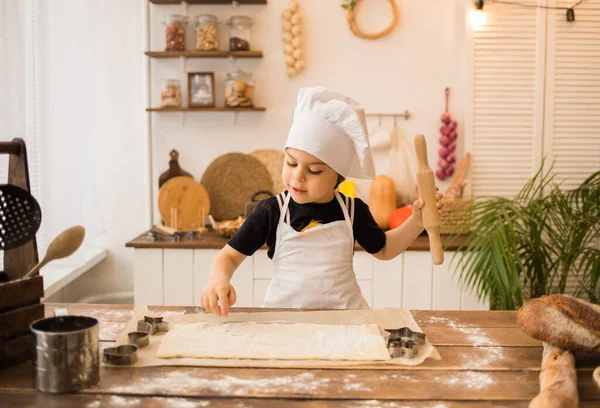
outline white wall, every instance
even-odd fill
[[[258,60],[238,60],[235,66],[253,72],[257,90],[255,103],[268,109],[263,113],[239,113],[234,126],[234,113],[151,113],[154,204],[156,200],[158,175],[167,168],[170,149],[179,149],[181,165],[198,179],[211,161],[219,155],[231,151],[249,152],[259,148],[281,148],[287,134],[297,92],[300,87],[320,84],[349,95],[363,104],[368,112],[402,112],[407,108],[414,116],[408,121],[399,121],[399,130],[409,141],[416,132],[425,134],[429,143],[429,157],[432,168],[437,160],[439,118],[444,108],[444,87],[449,86],[453,91],[450,111],[460,122],[463,116],[464,62],[464,5],[462,0],[398,0],[401,15],[399,26],[391,35],[375,42],[363,40],[351,35],[339,0],[300,0],[304,21],[307,70],[292,80],[286,76],[281,39],[281,14],[288,1],[270,0],[268,6],[242,6],[235,10],[229,6],[190,6],[191,17],[203,12],[214,13],[223,22],[233,14],[252,15],[255,20],[252,47],[263,50],[265,58]],[[132,290],[132,251],[124,248],[124,243],[150,227],[146,169],[145,120],[143,56],[145,40],[141,0],[98,0],[89,2],[93,11],[92,49],[62,52],[59,41],[48,45],[47,53],[60,52],[62,59],[53,62],[53,94],[52,112],[63,112],[65,122],[84,116],[95,136],[90,148],[93,175],[110,255],[108,260],[71,285],[71,301],[88,294]],[[161,78],[179,78],[185,87],[187,80],[182,59],[151,60],[152,105],[158,106]],[[86,100],[86,90],[82,89],[72,95],[71,104],[64,104],[61,86],[83,61],[79,58],[89,59],[86,66],[94,68],[88,82],[93,89],[94,101]],[[387,0],[369,0],[359,14],[359,22],[368,30],[379,30],[389,22]],[[189,59],[185,67],[186,71],[215,71],[217,85],[217,103],[222,104],[222,83],[231,63],[225,59]],[[152,50],[164,49],[161,21],[168,12],[184,12],[184,6],[151,6]],[[53,30],[60,30],[61,17],[55,15]],[[226,32],[222,29],[222,46],[226,46]],[[65,8],[62,12],[64,18],[73,17]],[[61,67],[68,68],[65,74],[60,72]],[[459,158],[462,144],[459,136]],[[63,0],[64,5],[75,3]],[[51,131],[60,132],[58,126]]]
[[[265,113],[240,113],[234,127],[234,113],[152,113],[154,202],[158,192],[156,180],[167,167],[171,148],[179,149],[181,166],[199,179],[213,158],[230,151],[248,152],[263,147],[281,148],[287,135],[298,90],[304,86],[323,85],[350,96],[364,105],[367,112],[403,112],[406,108],[414,114],[410,121],[399,120],[399,129],[412,146],[412,137],[419,132],[425,134],[429,142],[429,157],[432,168],[437,160],[439,118],[444,108],[444,90],[447,85],[452,89],[451,112],[460,120],[463,114],[463,80],[461,70],[464,40],[464,2],[458,0],[400,1],[400,22],[393,34],[376,41],[369,41],[354,37],[348,29],[340,1],[302,0],[300,4],[304,20],[304,47],[308,69],[296,78],[287,79],[281,40],[281,15],[288,1],[270,1],[267,6],[243,6],[235,9],[230,6],[190,6],[189,13],[192,18],[202,12],[214,13],[222,23],[235,14],[251,15],[255,20],[252,48],[263,50],[265,57],[261,60],[237,60],[234,66],[252,72],[256,83],[256,104],[268,108]],[[182,60],[154,58],[151,62],[152,106],[159,106],[159,92],[162,78],[172,78],[181,80],[183,94],[187,96],[187,72],[214,71],[217,85],[217,103],[222,105],[225,74],[233,65],[227,60],[189,59],[185,65]],[[391,19],[387,0],[370,0],[358,14],[360,24],[368,31],[383,29]],[[185,13],[184,6],[151,6],[151,45],[153,50],[164,50],[163,20],[169,12]],[[222,47],[227,45],[226,27],[222,25],[220,34]],[[187,35],[187,48],[194,47],[194,36]],[[381,162],[377,170],[384,171],[386,166]],[[155,205],[155,221],[159,219]]]
[[[41,98],[40,129],[43,141],[45,178],[55,181],[44,185],[44,220],[51,231],[57,232],[74,223],[83,221],[88,229],[86,243],[108,247],[110,258],[68,287],[66,300],[72,301],[91,294],[119,291],[130,291],[132,287],[132,254],[124,248],[124,243],[147,228],[145,153],[143,85],[142,1],[98,0],[57,0],[50,2],[40,2],[39,31]]]

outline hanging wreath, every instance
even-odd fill
[[[361,30],[356,21],[355,16],[355,11],[356,7],[362,0],[345,0],[341,7],[347,10],[347,21],[350,29],[354,35],[364,39],[373,40],[381,38],[387,35],[393,31],[397,25],[399,20],[399,10],[395,0],[388,0],[392,10],[392,21],[388,27],[381,31],[374,33],[367,33]]]

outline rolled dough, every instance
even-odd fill
[[[162,358],[261,359],[298,360],[312,359],[333,360],[391,360],[382,332],[376,324],[356,325],[327,325],[295,323],[242,322],[238,323],[211,323],[186,324],[174,325],[164,337],[158,350],[157,357]]]

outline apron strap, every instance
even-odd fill
[[[345,195],[345,203],[342,199],[340,194],[335,190],[335,196],[342,209],[346,223],[349,229],[351,237],[353,237],[353,227],[355,208],[355,203],[354,198],[350,198]],[[290,216],[289,209],[290,193],[286,197],[285,192],[277,195],[277,200],[280,208],[280,212],[279,223],[283,223],[285,217],[285,221],[291,226]]]
[[[350,235],[352,238],[353,236],[353,220],[351,221],[347,208],[344,204],[344,202],[341,197],[337,190],[336,192],[335,190],[335,196],[342,209],[344,216],[344,218],[349,229]],[[352,245],[354,245],[354,242],[352,242]]]
[[[288,192],[287,196],[284,196],[283,203],[280,208],[280,213],[279,224],[280,224],[284,222],[284,217],[287,221],[288,225],[292,226],[291,225],[290,218],[289,210],[288,212],[289,203],[291,195]],[[281,193],[282,196],[285,193]],[[278,203],[279,201],[279,195],[278,197]]]
[[[345,198],[345,205],[348,210],[350,214],[350,219],[353,226],[354,218],[354,208],[355,201],[353,197],[344,196]]]

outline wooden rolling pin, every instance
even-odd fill
[[[443,249],[440,237],[440,229],[441,221],[437,206],[436,193],[436,189],[433,170],[429,167],[427,156],[427,149],[425,137],[421,134],[415,136],[414,142],[418,164],[416,176],[417,180],[419,195],[424,202],[422,210],[423,223],[429,237],[430,248],[433,264],[438,265],[442,264],[444,260]]]

